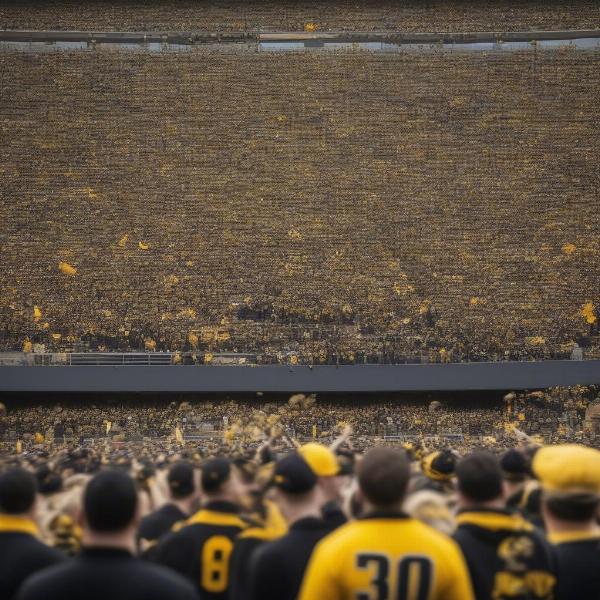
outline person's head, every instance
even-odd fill
[[[399,510],[405,497],[410,474],[410,468],[409,461],[405,452],[390,448],[377,447],[372,449],[365,455],[358,468],[358,479],[361,495],[369,506],[367,507],[379,510]]]
[[[500,463],[504,478],[507,483],[513,487],[523,484],[528,478],[529,472],[529,463],[528,459],[523,452],[513,448],[505,452],[500,459]]]
[[[478,451],[466,456],[459,461],[456,468],[457,484],[460,505],[464,508],[472,506],[503,503],[503,474],[498,459],[488,452]]]
[[[600,505],[600,451],[579,445],[558,445],[541,448],[535,455],[532,466],[533,472],[542,485],[542,512],[549,531],[568,526],[578,527],[595,525]]]
[[[238,504],[243,492],[243,488],[237,470],[227,458],[221,457],[210,459],[203,465],[201,475],[201,484],[202,490],[209,501],[222,500]]]
[[[273,498],[280,508],[282,513],[288,522],[293,522],[298,518],[312,512],[313,514],[318,515],[320,510],[320,503],[317,491],[318,478],[309,465],[299,453],[293,452],[279,460],[275,465],[272,481],[274,491]]]
[[[37,492],[37,485],[35,477],[24,469],[17,467],[8,470],[0,475],[0,513],[9,515],[22,516],[32,516],[35,511],[36,498]]]
[[[443,450],[434,452],[423,457],[421,464],[421,468],[423,473],[431,483],[427,484],[426,487],[437,491],[442,491],[451,489],[456,467],[457,459],[456,455],[450,450]]]
[[[195,472],[191,463],[183,461],[173,464],[170,468],[167,477],[167,481],[170,495],[172,500],[178,502],[190,500],[192,502],[197,496],[197,488],[195,480]]]
[[[127,474],[120,471],[103,471],[92,478],[88,483],[85,489],[83,499],[83,516],[85,529],[90,533],[104,536],[118,535],[130,531],[135,531],[138,518],[138,499],[134,480]]]
[[[341,471],[339,462],[334,452],[326,446],[313,442],[300,446],[298,451],[300,455],[306,462],[318,478],[318,486],[324,502],[337,501],[341,499],[341,494],[345,481]]]

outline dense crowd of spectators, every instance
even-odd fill
[[[258,52],[229,46],[217,49],[202,46],[181,54],[135,51],[1,52],[3,130],[11,133],[5,151],[0,218],[4,224],[0,334],[1,349],[90,350],[181,350],[252,352],[270,362],[328,363],[517,359],[568,357],[577,341],[589,357],[598,356],[599,258],[596,157],[600,151],[597,124],[600,51],[563,49],[478,53],[448,52]]]
[[[554,0],[550,1],[532,0],[517,2],[510,0],[479,2],[472,0],[433,1],[425,3],[414,0],[395,2],[391,0],[335,0],[324,3],[317,0],[298,2],[291,0],[265,2],[234,0],[210,0],[203,3],[201,8],[191,0],[139,0],[92,2],[81,3],[76,0],[58,0],[50,1],[29,0],[17,2],[5,2],[0,8],[0,27],[8,29],[52,29],[110,31],[206,31],[215,32],[238,31],[320,31],[343,30],[366,31],[415,31],[419,32],[506,31],[581,29],[596,29],[600,18],[600,10],[594,1]]]
[[[30,445],[36,445],[36,434],[43,437],[44,443],[63,444],[82,444],[97,441],[141,441],[164,443],[173,440],[177,428],[190,445],[205,444],[212,447],[225,439],[232,443],[253,446],[261,442],[265,428],[275,427],[291,439],[307,440],[315,438],[331,440],[347,426],[352,427],[356,443],[367,448],[375,438],[399,441],[430,438],[435,445],[451,444],[457,448],[486,442],[500,445],[512,442],[515,426],[524,434],[555,442],[582,439],[592,442],[584,428],[586,409],[595,398],[595,388],[554,388],[542,392],[522,393],[507,401],[492,397],[472,399],[458,398],[440,401],[433,399],[390,399],[352,398],[335,400],[310,397],[309,401],[283,403],[279,400],[268,401],[259,396],[251,399],[218,399],[211,401],[194,399],[162,400],[68,400],[58,403],[11,403],[6,414],[0,418],[0,440],[14,444],[18,440]]]
[[[131,596],[133,588],[170,583],[176,598],[216,598],[227,589],[229,598],[260,599],[249,591],[258,585],[259,557],[303,518],[311,518],[309,530],[324,529],[303,551],[297,542],[289,553],[276,552],[289,568],[290,561],[301,560],[290,596],[276,592],[268,598],[292,600],[302,585],[300,599],[313,600],[324,597],[326,581],[319,579],[319,569],[330,570],[339,563],[321,556],[341,526],[348,537],[354,520],[369,515],[368,551],[376,544],[425,544],[419,549],[433,553],[453,535],[459,546],[449,545],[436,560],[436,569],[459,563],[461,593],[451,597],[462,600],[490,598],[486,585],[496,590],[493,597],[509,600],[517,583],[540,593],[531,598],[572,600],[572,593],[545,594],[557,585],[597,591],[595,563],[576,577],[556,567],[549,545],[534,549],[532,543],[545,544],[543,526],[553,544],[563,543],[566,525],[576,529],[573,540],[596,540],[594,547],[583,545],[575,563],[589,566],[599,534],[597,522],[600,497],[600,453],[588,447],[599,440],[584,431],[582,420],[591,402],[599,403],[597,389],[580,386],[506,395],[502,401],[473,403],[409,402],[321,402],[313,395],[294,394],[287,403],[178,400],[168,405],[145,401],[136,406],[117,401],[89,406],[73,402],[16,408],[0,406],[0,427],[18,429],[18,440],[5,441],[0,460],[0,583],[10,599],[81,598],[84,586],[111,590],[117,600]],[[533,579],[520,561],[511,573],[510,594],[504,577],[493,577],[495,570],[506,574],[514,565],[514,556],[494,547],[518,531]],[[274,556],[264,564],[266,587],[289,586],[291,580],[276,569]],[[220,428],[217,435],[192,440],[187,436],[196,418]],[[558,515],[564,515],[565,528],[553,522],[544,503],[556,493]],[[455,440],[445,436],[440,428],[469,429],[469,433]],[[120,586],[118,560],[128,561],[127,586]],[[417,434],[406,437],[384,435],[389,425]],[[211,568],[222,569],[225,561],[228,577],[199,575]],[[484,558],[481,539],[494,548],[493,560]],[[473,544],[468,537],[474,523],[484,530]],[[172,597],[154,589],[147,589],[144,598]],[[345,565],[339,575],[345,582],[353,565]],[[395,523],[407,524],[407,535],[395,531]],[[493,573],[487,580],[477,577],[475,569]],[[71,574],[78,569],[88,569],[86,579]],[[154,566],[156,562],[173,570],[170,575]],[[576,513],[561,510],[571,500]],[[468,570],[457,553],[459,548],[467,560]],[[141,437],[162,431],[163,438]],[[208,553],[218,543],[213,563]],[[371,498],[383,498],[374,509]],[[146,562],[132,562],[136,553]],[[346,539],[342,551],[352,543]]]

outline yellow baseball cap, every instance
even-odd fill
[[[535,455],[532,464],[532,470],[541,483],[544,489],[552,493],[565,494],[571,494],[590,493],[600,495],[600,451],[584,446],[573,444],[567,444],[542,447]]]
[[[298,451],[317,477],[326,477],[335,476],[340,473],[340,466],[336,456],[332,450],[326,446],[313,442],[300,446]]]

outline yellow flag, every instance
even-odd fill
[[[23,449],[21,440],[17,440],[16,445],[16,449],[15,447],[16,454],[21,454]]]
[[[526,418],[524,412],[523,414],[522,412],[518,414],[518,420],[522,422],[523,420],[524,422]]]
[[[312,435],[313,439],[316,439],[317,437],[317,427],[318,426],[314,425],[312,427]]]
[[[77,269],[68,263],[64,262],[59,262],[58,265],[59,270],[64,274],[71,276],[73,276],[77,273]]]
[[[176,440],[179,444],[184,444],[184,437],[182,432],[180,428],[177,426],[175,430],[175,434]]]

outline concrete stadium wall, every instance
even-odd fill
[[[544,361],[532,362],[481,363],[436,365],[380,365],[293,367],[279,366],[244,367],[181,366],[31,367],[0,367],[0,392],[174,392],[373,392],[536,389],[557,386],[600,384],[600,361]]]

